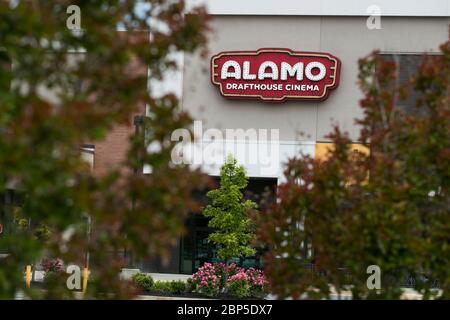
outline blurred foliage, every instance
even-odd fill
[[[364,116],[356,122],[361,126],[360,141],[370,147],[370,154],[351,151],[349,136],[336,127],[329,137],[334,145],[324,160],[301,157],[290,160],[285,171],[287,181],[278,188],[278,201],[259,216],[258,240],[270,247],[264,259],[273,292],[282,297],[301,298],[305,293],[310,298],[329,297],[332,287],[338,291],[351,290],[354,298],[399,298],[407,276],[416,278],[415,287],[427,299],[436,294],[431,288],[434,281],[438,281],[443,298],[450,298],[450,198],[449,194],[450,172],[450,41],[441,46],[442,54],[425,56],[416,75],[410,85],[399,89],[395,64],[384,60],[377,52],[360,61],[359,83],[364,94],[361,104]],[[369,290],[365,284],[369,276],[365,269],[371,265],[378,265],[381,269],[381,290]],[[418,94],[416,113],[405,113],[400,106],[412,87]]]
[[[0,249],[10,255],[0,260],[0,298],[12,298],[19,289],[34,299],[41,296],[41,290],[25,288],[24,268],[45,256],[58,257],[67,265],[72,263],[84,267],[86,252],[90,253],[91,282],[84,297],[124,298],[133,293],[129,283],[119,280],[119,272],[124,263],[119,253],[124,247],[132,251],[137,259],[159,256],[167,257],[170,249],[183,229],[184,218],[197,206],[191,196],[192,189],[203,185],[205,177],[182,166],[170,165],[170,155],[173,144],[170,140],[172,130],[190,125],[190,117],[180,110],[177,98],[170,94],[160,97],[150,90],[147,82],[162,79],[165,71],[178,68],[175,53],[203,50],[206,42],[207,16],[203,7],[194,8],[187,15],[184,0],[164,0],[136,1],[97,0],[18,1],[0,2],[0,194],[11,188],[22,194],[21,218],[33,222],[25,228],[16,228],[0,236]],[[114,126],[121,124],[130,125],[133,114],[141,113],[148,105],[148,115],[142,125],[146,133],[130,137],[130,146],[125,162],[99,176],[88,171],[80,155],[80,147],[83,143],[101,141]],[[75,31],[66,28],[67,10],[68,5],[78,5],[81,10],[81,30]],[[71,294],[59,287],[51,293],[52,298],[67,297]],[[152,175],[132,174],[141,171],[145,163],[152,168]],[[157,144],[161,147],[147,153],[147,143]],[[87,236],[87,216],[92,222],[91,236]],[[118,26],[127,32],[117,32]]]

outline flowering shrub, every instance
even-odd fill
[[[202,267],[199,268],[198,272],[192,275],[192,280],[190,283],[193,292],[201,293],[205,294],[209,296],[215,296],[220,292],[221,288],[220,284],[221,280],[221,271],[220,267],[216,268],[213,264],[209,263],[205,263]]]
[[[238,266],[234,263],[233,263],[229,265],[228,270],[228,277],[230,277],[240,273],[244,272],[246,271],[242,268]]]
[[[45,273],[44,277],[44,281],[47,286],[47,297],[53,299],[61,294],[62,290],[66,291],[66,276],[64,272],[65,270],[64,265],[62,260],[58,258],[53,259],[51,258],[44,258],[41,262],[41,267]]]
[[[250,289],[249,278],[245,272],[240,272],[228,278],[228,285],[229,293],[233,296],[240,298],[250,297]]]
[[[252,268],[249,268],[246,272],[248,279],[250,294],[250,296],[255,297],[261,298],[264,297],[267,292],[268,281],[267,280],[265,275],[263,271]]]
[[[226,277],[226,264],[224,263],[215,263],[214,265],[216,272],[220,279],[220,283],[219,283],[221,290],[225,287],[226,279],[228,276],[228,279],[232,276],[245,271],[244,269],[238,266],[234,263],[229,264],[228,269],[228,274]]]
[[[226,265],[223,263],[205,263],[188,281],[190,291],[203,294],[210,296],[215,296],[222,292],[225,287],[225,283],[228,283],[229,294],[238,298],[253,297],[263,298],[265,294],[268,282],[267,281],[263,271],[252,268],[250,268],[246,271],[242,268],[233,263],[228,266],[228,277],[226,280]]]
[[[56,273],[64,272],[64,265],[61,259],[55,258],[57,259],[44,258],[41,263],[41,265],[43,269],[43,271],[47,273],[50,272],[58,272]]]

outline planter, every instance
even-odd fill
[[[188,292],[181,294],[176,294],[168,292],[154,291],[144,291],[140,293],[140,295],[145,296],[154,296],[165,297],[188,298],[208,299],[219,300],[265,300],[254,297],[251,297],[242,299],[229,295],[225,294],[221,294],[214,296],[213,297],[198,293],[192,293]]]

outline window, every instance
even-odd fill
[[[94,145],[90,145],[86,144],[81,147],[81,156],[83,160],[86,164],[90,171],[91,169],[91,172],[94,168],[94,163],[95,147]]]
[[[418,110],[416,106],[417,99],[420,97],[420,93],[415,91],[411,85],[411,78],[416,75],[420,67],[421,62],[423,57],[422,54],[382,54],[381,56],[387,61],[391,62],[395,62],[397,69],[397,83],[396,83],[398,87],[402,86],[406,88],[408,95],[406,99],[399,102],[397,107],[403,110],[409,114],[418,114]]]

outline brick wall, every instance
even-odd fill
[[[104,174],[112,168],[116,167],[124,161],[126,156],[129,144],[129,137],[135,133],[135,128],[133,124],[134,114],[130,119],[127,124],[114,127],[102,141],[89,142],[95,146],[94,161],[93,169],[95,174],[100,175]],[[137,32],[119,32],[118,37],[127,37],[130,42],[143,40],[148,41],[149,37],[148,33],[139,31]],[[138,74],[145,77],[148,73],[147,66],[139,63],[135,60],[131,60],[128,71],[133,76]],[[136,115],[145,115],[145,106],[139,106]]]
[[[112,168],[117,167],[125,159],[128,147],[128,142],[130,135],[134,134],[134,127],[131,122],[126,125],[117,126],[110,131],[104,140],[92,143],[95,145],[94,162],[94,174],[102,175]]]
[[[145,106],[140,106],[137,112],[133,114],[129,121],[125,124],[115,126],[109,131],[103,140],[90,142],[88,145],[94,145],[93,170],[94,174],[100,176],[105,174],[112,169],[118,168],[126,159],[129,146],[129,138],[135,134],[135,126],[133,123],[134,116],[143,116],[145,113]],[[123,173],[131,173],[130,169],[127,171],[123,171]]]

